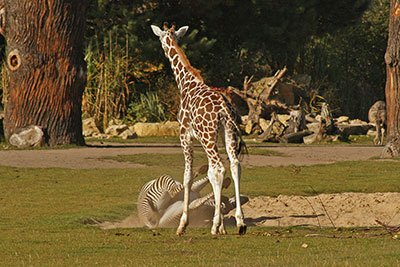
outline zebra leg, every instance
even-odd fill
[[[191,189],[193,192],[197,192],[198,194],[209,182],[209,181],[208,177],[204,177],[206,178],[203,178],[193,183]]]
[[[183,235],[188,224],[189,202],[189,197],[192,179],[193,152],[193,143],[190,136],[188,134],[182,135],[181,133],[181,145],[182,145],[185,162],[184,181],[183,180],[184,191],[183,210],[179,225],[176,233],[178,236]]]
[[[191,202],[189,206],[189,210],[191,211],[198,208],[203,205],[213,197],[213,193],[212,192],[201,198],[196,199]]]

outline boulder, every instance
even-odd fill
[[[341,116],[337,118],[336,121],[338,123],[348,123],[349,121],[349,117],[347,116]]]
[[[95,118],[89,118],[82,121],[82,130],[83,136],[87,137],[97,135],[95,134],[100,134],[100,132],[99,128],[98,128],[96,123]]]
[[[128,129],[128,126],[124,124],[120,125],[113,125],[109,126],[105,131],[105,135],[106,134],[113,136],[119,136],[120,134]]]
[[[133,130],[137,135],[138,136],[178,136],[180,131],[179,128],[179,123],[175,122],[157,123],[139,123],[141,122],[134,124]]]
[[[108,127],[114,125],[120,125],[124,124],[122,120],[116,119],[111,119],[108,123]]]
[[[277,114],[277,117],[280,122],[286,126],[288,126],[288,122],[290,118],[290,115],[288,114]]]
[[[35,125],[31,125],[26,127],[17,129],[11,136],[9,139],[9,143],[13,146],[19,147],[20,148],[25,147],[40,146],[43,142],[43,138],[44,134],[41,128],[41,127]]]
[[[317,137],[318,133],[313,133],[313,134],[306,136],[303,137],[303,140],[304,144],[312,144],[316,142],[317,141]]]
[[[314,123],[310,123],[306,124],[307,129],[312,132],[314,133],[318,133],[319,132],[321,127],[321,123],[319,122],[312,122]]]
[[[260,126],[263,131],[266,131],[267,127],[269,126],[270,122],[269,120],[266,120],[262,118],[260,118],[259,123]]]
[[[127,139],[132,139],[137,138],[137,137],[136,133],[131,131],[130,129],[126,129],[126,130],[122,132],[119,136],[121,138],[126,140]]]
[[[250,121],[247,121],[245,129],[246,134],[251,134],[253,127],[254,124],[253,121],[249,120]]]
[[[368,124],[368,123],[359,119],[352,119],[354,120],[350,120],[349,123],[352,125],[357,125],[361,124],[364,125]]]

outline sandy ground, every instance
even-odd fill
[[[247,225],[278,226],[303,225],[345,227],[352,226],[376,226],[376,220],[392,225],[400,225],[400,193],[376,193],[372,194],[354,193],[344,193],[342,194],[325,194],[310,197],[294,196],[278,196],[277,198],[261,196],[252,199],[247,203],[243,205]],[[55,167],[79,169],[100,168],[127,168],[144,167],[139,164],[100,159],[104,156],[111,156],[144,153],[181,153],[181,147],[174,145],[152,144],[111,144],[92,143],[90,147],[53,150],[20,150],[0,151],[0,165],[5,166],[46,168],[47,167]],[[283,153],[283,156],[262,156],[256,155],[244,156],[243,165],[247,167],[269,165],[274,166],[299,165],[327,164],[339,161],[356,160],[366,160],[380,155],[383,147],[373,146],[271,146],[264,148]],[[135,227],[142,226],[134,213],[133,215],[120,222],[104,222],[99,225],[105,229],[119,227]],[[233,211],[225,217],[226,224],[234,224]]]

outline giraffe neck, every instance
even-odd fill
[[[164,48],[166,55],[171,63],[171,67],[173,71],[176,81],[182,97],[187,93],[188,87],[189,84],[194,81],[198,83],[203,83],[203,80],[200,74],[200,71],[191,66],[191,64],[182,50],[175,41],[173,37],[169,36],[167,39],[166,44]]]

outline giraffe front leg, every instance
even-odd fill
[[[189,197],[192,178],[193,153],[193,148],[192,143],[190,140],[186,139],[181,139],[183,150],[185,162],[184,181],[183,180],[184,192],[183,209],[182,214],[178,228],[176,233],[178,236],[183,235],[187,226],[189,222],[188,220],[189,212]]]

